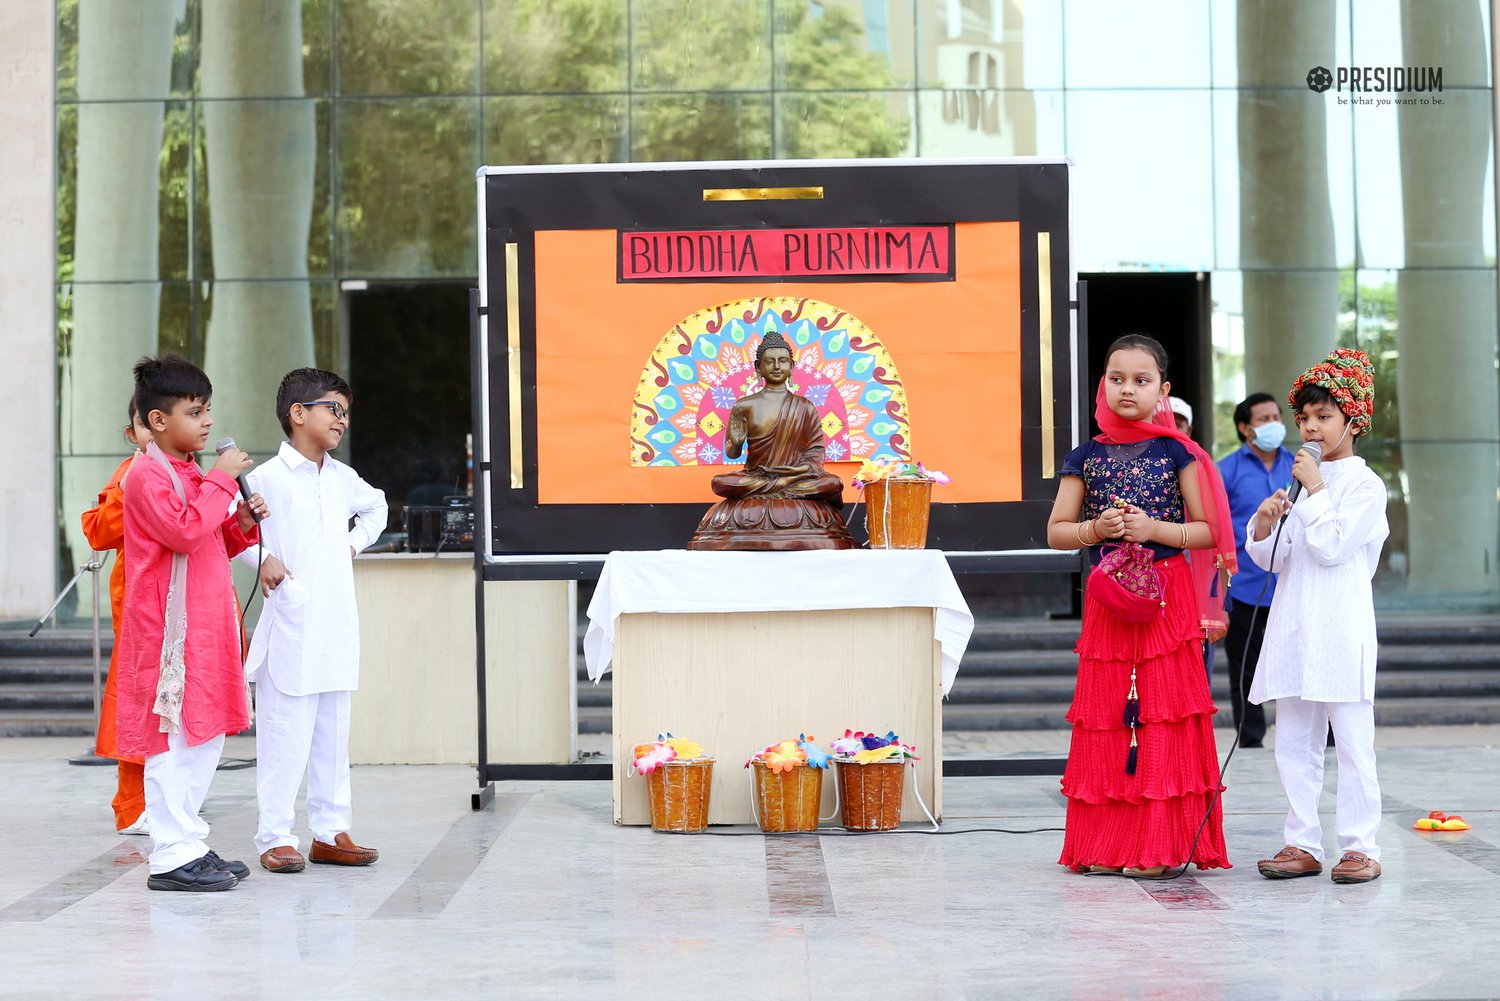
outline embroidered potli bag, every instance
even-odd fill
[[[1162,615],[1166,604],[1164,583],[1154,563],[1154,553],[1140,543],[1124,542],[1103,547],[1101,560],[1092,570],[1088,583],[1090,594],[1120,619],[1130,622],[1145,622]]]

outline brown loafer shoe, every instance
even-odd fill
[[[1346,851],[1332,870],[1331,877],[1334,883],[1348,884],[1369,882],[1381,876],[1381,868],[1378,862],[1359,851]]]
[[[1322,872],[1322,864],[1306,850],[1287,845],[1272,858],[1260,860],[1257,864],[1258,870],[1262,876],[1272,879],[1282,879],[1316,875]]]
[[[358,866],[369,865],[379,858],[379,850],[357,846],[346,832],[336,835],[333,845],[314,839],[310,855],[311,861],[315,864],[329,864],[349,866]]]
[[[303,871],[305,867],[305,858],[292,846],[277,846],[261,854],[260,863],[265,869],[273,873],[294,873]]]

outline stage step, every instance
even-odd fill
[[[60,736],[77,737],[91,742],[95,734],[93,710],[92,705],[84,712],[69,712],[34,710],[0,710],[0,737],[47,737]]]
[[[1380,668],[1377,677],[1377,719],[1384,725],[1500,723],[1500,616],[1388,616],[1378,622]],[[1064,715],[1070,702],[1078,662],[1072,650],[1079,636],[1077,620],[991,619],[978,622],[956,683],[944,707],[944,725],[947,730],[1065,729]],[[94,731],[92,635],[87,628],[47,629],[32,639],[19,629],[0,629],[0,736],[59,735],[87,737]],[[578,655],[578,716],[580,733],[607,733],[610,729],[611,683],[607,673],[597,686],[588,681],[580,647]],[[1222,709],[1217,723],[1228,724],[1227,659],[1222,644],[1217,648],[1212,691]],[[104,631],[102,656],[106,667],[113,636]]]

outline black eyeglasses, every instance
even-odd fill
[[[337,401],[329,400],[319,400],[299,403],[304,407],[325,406],[329,408],[336,420],[347,420],[349,417],[349,410]]]

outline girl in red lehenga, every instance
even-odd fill
[[[1060,788],[1068,799],[1065,838],[1060,863],[1078,870],[1153,879],[1190,860],[1202,868],[1229,867],[1223,836],[1220,775],[1213,729],[1214,707],[1203,667],[1203,621],[1223,602],[1218,580],[1234,572],[1236,551],[1226,496],[1215,463],[1189,438],[1177,431],[1168,403],[1167,355],[1157,340],[1129,334],[1111,344],[1096,400],[1095,418],[1103,433],[1070,452],[1060,472],[1058,494],[1048,526],[1048,544],[1057,549],[1087,548],[1093,565],[1110,542],[1138,542],[1150,549],[1165,589],[1162,611],[1144,623],[1122,620],[1090,590],[1085,605],[1075,697],[1067,717],[1073,728],[1069,758]],[[1223,571],[1200,575],[1202,586],[1196,588],[1185,551]],[[1204,815],[1210,815],[1192,858],[1188,857]]]

